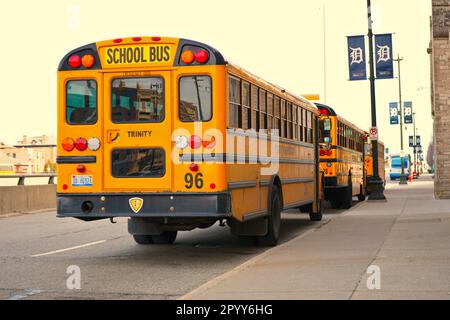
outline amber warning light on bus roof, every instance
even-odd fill
[[[181,55],[181,60],[184,64],[189,65],[193,63],[195,59],[195,61],[200,64],[204,64],[207,63],[209,59],[209,55],[207,51],[203,49],[197,48],[192,48],[195,50],[188,49],[183,51]]]
[[[76,54],[74,54],[69,57],[68,63],[71,68],[76,69],[80,67],[81,65],[86,68],[88,69],[92,67],[95,63],[95,59],[93,55],[89,54],[86,54],[81,57]]]

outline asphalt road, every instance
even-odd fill
[[[180,233],[174,245],[168,246],[159,245],[147,246],[137,245],[128,233],[126,219],[117,220],[117,224],[112,224],[108,221],[86,222],[68,218],[62,219],[55,218],[55,212],[22,215],[14,217],[0,218],[0,299],[176,299],[214,278],[234,268],[269,248],[240,245],[235,236],[231,235],[228,228],[215,225],[208,229]],[[328,210],[321,222],[310,222],[308,215],[293,210],[283,213],[281,244],[311,229],[320,227],[335,215],[343,212],[338,210]],[[66,273],[68,266],[79,266],[81,274],[81,289],[68,289],[66,283],[70,275]]]

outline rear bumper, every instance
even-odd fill
[[[57,217],[74,217],[86,220],[119,217],[172,218],[212,218],[217,219],[230,217],[230,197],[228,193],[224,192],[218,193],[153,193],[149,194],[139,193],[133,193],[127,194],[123,193],[93,194],[57,194]],[[129,200],[133,198],[138,198],[142,200],[142,206],[135,205],[136,213],[132,208]],[[88,212],[82,209],[83,203],[90,202],[92,205],[92,210]]]

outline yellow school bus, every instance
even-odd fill
[[[311,220],[320,220],[322,216],[320,204],[321,190],[318,159],[317,132],[318,111],[312,103],[264,80],[226,61],[220,52],[208,45],[186,39],[155,37],[134,37],[117,39],[90,44],[71,51],[60,62],[58,74],[58,183],[57,187],[58,217],[75,217],[86,221],[128,216],[128,230],[138,244],[170,244],[174,242],[178,231],[209,227],[218,222],[231,228],[232,233],[261,245],[275,245],[279,239],[282,209],[297,208],[310,214]]]
[[[319,141],[320,149],[319,153],[321,166],[324,171],[324,186],[325,200],[329,200],[333,208],[342,208],[349,209],[352,205],[352,200],[353,196],[357,196],[360,201],[364,201],[366,194],[366,188],[364,148],[366,139],[366,133],[350,122],[341,117],[329,106],[320,103],[316,103],[318,109],[320,114],[319,119]]]

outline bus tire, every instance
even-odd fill
[[[352,206],[352,195],[353,197],[352,190],[352,184],[351,180],[350,181],[346,189],[342,190],[344,191],[343,194],[342,209],[350,209]],[[352,178],[350,176],[349,178],[350,180]]]
[[[358,196],[358,201],[361,202],[365,201],[366,197],[366,196],[363,191],[363,187],[361,184],[360,189],[360,194]]]
[[[142,245],[149,245],[154,243],[151,235],[133,235],[134,240],[137,244]]]
[[[277,186],[274,185],[272,191],[270,205],[270,214],[268,218],[267,217],[268,223],[268,233],[264,236],[257,236],[257,242],[259,246],[277,246],[280,232],[281,222],[281,208],[282,206],[280,197],[280,193]]]
[[[164,231],[159,235],[153,235],[152,237],[154,245],[155,244],[173,244],[177,236],[177,231]]]

